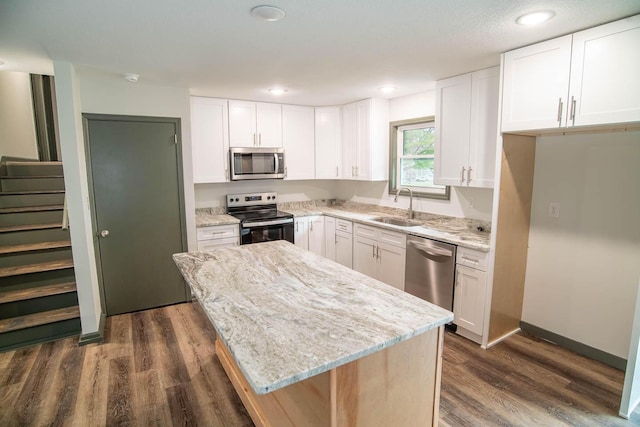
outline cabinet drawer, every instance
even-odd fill
[[[231,225],[215,226],[206,227],[202,227],[197,229],[197,241],[205,240],[218,239],[223,239],[231,237],[237,237],[239,234],[239,227],[236,223]]]
[[[199,251],[207,251],[218,248],[223,247],[238,246],[238,237],[231,237],[227,238],[209,240],[198,241],[197,245]]]
[[[487,267],[487,262],[488,254],[484,252],[474,250],[462,247],[458,247],[457,252],[456,262],[457,264],[473,268],[482,271],[486,271]]]
[[[345,232],[352,233],[353,229],[353,223],[350,221],[340,219],[336,219],[336,230],[344,231]]]
[[[358,223],[356,223],[355,226],[355,235],[361,237],[369,238],[372,239],[377,240],[378,230],[376,227],[369,226]]]
[[[389,231],[381,229],[379,231],[379,238],[378,240],[382,243],[384,243],[395,246],[405,249],[406,247],[406,234]]]

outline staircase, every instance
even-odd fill
[[[80,334],[81,330],[69,232],[61,228],[62,224],[64,197],[64,186],[62,166],[60,162],[4,161],[0,164],[0,352],[41,342],[52,341],[63,337]]]

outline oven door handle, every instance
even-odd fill
[[[242,228],[258,227],[274,225],[279,225],[293,223],[293,218],[289,218],[285,219],[281,219],[268,221],[250,222],[243,222],[242,224]]]

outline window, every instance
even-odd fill
[[[435,130],[433,117],[397,122],[391,122],[390,127],[390,182],[389,189],[390,193],[394,193],[401,187],[410,187],[416,196],[449,200],[449,186],[434,185],[434,154]]]

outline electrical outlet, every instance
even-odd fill
[[[559,218],[560,214],[560,203],[556,202],[550,202],[549,205],[548,212],[548,216],[551,217],[555,218]]]

